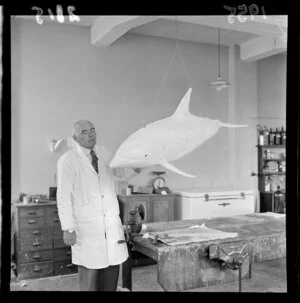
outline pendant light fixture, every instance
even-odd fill
[[[214,88],[218,91],[220,91],[224,88],[229,87],[230,84],[222,79],[220,75],[220,27],[218,30],[219,45],[218,46],[218,75],[217,80],[210,83],[210,87],[213,88]]]

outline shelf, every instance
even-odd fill
[[[270,172],[264,172],[260,173],[257,174],[261,175],[267,175],[265,176],[272,175],[284,175],[287,173],[283,172],[272,172],[274,173]]]
[[[260,172],[262,173],[256,173],[252,172],[251,175],[254,176],[256,175],[260,176],[264,176],[277,175],[284,175],[287,173],[285,172],[280,172],[266,173]]]
[[[256,145],[256,147],[263,148],[284,148],[287,146],[283,145]]]
[[[263,159],[263,161],[274,161],[279,162],[286,161],[286,159]]]
[[[272,194],[273,195],[275,191],[260,191],[260,193],[265,194]],[[281,189],[282,193],[285,194],[285,191]]]
[[[276,172],[272,173],[258,173],[258,175],[265,176],[269,176],[276,175],[280,176],[281,175],[285,175],[285,172]]]

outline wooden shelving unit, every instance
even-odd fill
[[[274,193],[278,184],[283,192],[285,192],[285,180],[284,182],[284,186],[282,186],[282,182],[278,181],[280,177],[285,177],[285,170],[279,171],[286,166],[281,165],[286,161],[285,156],[285,145],[256,145],[258,152],[258,170],[256,173],[252,173],[253,176],[258,176],[258,187],[260,194],[260,212],[270,212],[274,211]],[[278,171],[267,171],[269,162],[277,162],[278,167]],[[271,182],[270,183],[270,191],[266,187],[267,181]]]

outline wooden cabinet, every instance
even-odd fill
[[[258,173],[252,173],[258,176],[258,187],[260,194],[260,212],[275,212],[274,193],[279,186],[285,197],[285,168],[286,156],[285,145],[257,145],[258,153]]]
[[[152,222],[166,221],[170,221],[174,220],[173,196],[171,195],[153,195],[155,196],[151,196],[151,200],[150,202],[152,206]]]
[[[118,195],[118,198],[120,210],[120,215],[122,223],[123,224],[129,221],[129,212],[133,210],[138,207],[139,211],[144,223],[150,222],[169,221],[175,220],[174,213],[173,200],[174,196],[170,194],[169,195],[151,194],[133,194],[128,196],[124,195]],[[131,262],[133,267],[149,265],[158,263],[152,259],[147,257],[143,254],[139,252],[135,251],[131,251]]]
[[[20,279],[35,278],[56,275],[63,275],[77,272],[77,266],[72,264],[71,259],[71,247],[64,244],[63,239],[63,233],[61,229],[56,202],[47,202],[42,204],[27,204],[29,205],[19,204],[15,204],[15,254],[18,277]]]
[[[120,214],[121,220],[123,224],[129,220],[129,212],[133,210],[137,207],[144,223],[150,222],[169,221],[175,220],[174,216],[173,199],[173,195],[147,194],[134,194],[132,195],[118,195],[118,199],[120,208]]]

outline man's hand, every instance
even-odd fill
[[[76,232],[74,231],[70,233],[71,232],[65,231],[63,233],[63,240],[66,245],[74,245],[76,242]]]

